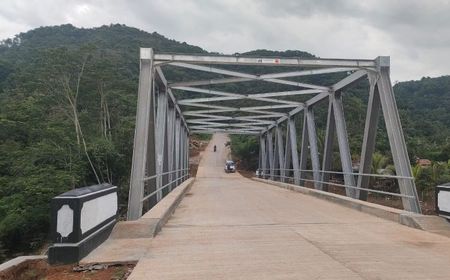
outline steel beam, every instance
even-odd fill
[[[253,116],[249,117],[217,117],[213,118],[206,118],[188,119],[187,122],[189,124],[199,124],[206,122],[213,123],[217,121],[237,121],[241,122],[245,121],[250,122],[254,124],[261,124],[265,125],[274,123],[272,122],[274,121],[266,120],[260,120],[256,115],[254,119]]]
[[[304,110],[303,118],[302,137],[300,156],[300,181],[299,185],[304,186],[304,180],[301,180],[307,177],[305,175],[305,171],[307,167],[308,151],[309,153],[308,142],[308,129],[307,120],[308,116]]]
[[[226,55],[215,56],[203,55],[170,54],[155,54],[155,60],[159,62],[185,62],[190,63],[213,64],[222,64],[245,65],[277,66],[306,66],[323,67],[327,66],[332,67],[376,67],[376,64],[374,60],[359,59],[315,59],[293,58],[272,58],[262,57],[258,58],[252,57],[246,57]]]
[[[408,195],[414,197],[413,199],[402,198],[403,205],[405,210],[417,213],[421,213],[421,210],[418,197],[417,192],[412,174],[410,162],[406,147],[401,124],[389,75],[389,68],[380,64],[379,75],[379,79],[377,83],[377,87],[379,92],[381,104],[391,149],[391,151],[397,175],[412,178],[410,179],[398,179],[401,194]]]
[[[251,74],[228,70],[216,68],[209,66],[205,66],[193,64],[172,62],[171,65],[190,69],[208,72],[237,77],[246,78],[244,79],[263,80],[269,82],[299,87],[306,88],[319,89],[324,90],[328,90],[328,87],[297,82],[288,80],[284,80],[272,78],[261,79],[260,76]]]
[[[340,90],[361,79],[369,72],[366,70],[358,70],[349,75],[345,78],[331,86],[332,91]],[[291,111],[286,115],[290,116],[294,116],[300,112],[304,110],[304,108],[312,106],[321,101],[325,99],[329,96],[329,92],[323,92],[318,94],[306,101],[304,105],[301,105]],[[279,123],[287,119],[287,116],[283,116],[275,123]],[[275,125],[271,125],[266,129],[268,130],[272,129]]]
[[[168,102],[166,92],[159,92],[157,95],[157,101],[156,128],[156,162],[157,184],[157,189],[160,190],[163,186],[163,182],[162,178],[164,159],[165,138],[166,122]],[[156,193],[156,198],[158,202],[162,199],[162,192],[160,191]]]
[[[380,99],[378,91],[375,91],[376,84],[378,79],[378,75],[374,73],[369,73],[368,76],[370,88],[369,91],[369,96],[363,140],[360,162],[359,173],[357,184],[358,188],[368,189],[369,187],[370,177],[361,174],[368,174],[372,173],[372,159],[375,149],[377,129],[378,125],[380,109]],[[367,200],[368,191],[360,190],[359,195],[359,199],[363,200]],[[375,169],[373,172],[377,172]]]
[[[322,164],[322,168],[321,181],[324,182],[328,182],[330,177],[330,173],[325,172],[327,171],[331,171],[332,167],[333,149],[334,145],[335,129],[335,121],[333,107],[333,102],[332,95],[330,95],[329,102],[327,118],[326,130],[324,148]],[[327,191],[329,186],[322,183],[321,182],[322,190]]]
[[[184,180],[188,179],[189,171],[189,147],[190,143],[189,136],[189,131],[188,127],[185,127],[185,140],[186,138],[185,147],[185,175],[186,175],[183,180]]]
[[[155,67],[156,73],[158,74],[158,78],[160,79],[167,91],[168,95],[170,99],[174,105],[176,109],[176,110],[180,115],[181,119],[185,126],[187,126],[181,110],[177,103],[177,101],[171,90],[168,86],[168,83],[161,68],[159,67]]]
[[[321,178],[320,177],[320,166],[318,149],[317,144],[317,136],[314,117],[314,112],[312,107],[308,107],[306,111],[307,117],[307,123],[308,135],[310,154],[312,165],[312,169],[314,181],[314,187],[320,190],[321,186],[319,182]]]
[[[293,172],[294,180],[294,184],[299,185],[300,183],[300,172],[297,145],[297,139],[295,121],[293,118],[289,118],[288,122],[289,140],[289,148],[287,145],[286,149],[290,150],[291,160]]]
[[[175,156],[175,170],[177,170],[177,172],[175,172],[177,180],[175,186],[179,185],[180,183],[181,172],[179,171],[181,168],[180,160],[181,150],[181,139],[180,141],[181,135],[181,123],[180,116],[177,114],[175,121],[175,132],[174,130],[175,138],[175,152],[174,150]]]
[[[274,167],[275,169],[274,162],[274,149],[272,132],[270,131],[268,131],[266,135],[267,139],[268,150],[268,154],[270,174],[270,179],[273,180],[274,178]]]
[[[207,97],[184,99],[182,99],[177,102],[181,105],[188,105],[192,103],[211,102],[247,99],[252,100],[268,102],[286,104],[301,105],[302,103],[286,100],[277,99],[269,98],[267,97],[284,96],[288,96],[306,94],[319,93],[324,91],[322,90],[312,90],[296,91],[274,92],[254,94],[240,94],[220,91],[214,90],[191,87],[177,87],[173,89],[176,89],[186,91],[202,93],[220,96],[221,97]]]
[[[218,133],[237,134],[260,135],[259,134],[262,132],[258,131],[250,131],[243,129],[215,129],[210,128],[206,129],[200,129],[192,130],[191,133],[202,133],[209,134]]]
[[[352,164],[351,154],[348,141],[348,137],[343,109],[342,101],[342,97],[340,92],[336,92],[331,96],[333,104],[333,109],[335,121],[336,134],[337,136],[341,162],[342,170],[344,173],[344,181],[346,186],[356,187],[355,178],[351,173],[353,173]],[[346,195],[353,198],[357,198],[359,194],[358,190],[354,188],[346,188]]]
[[[145,51],[141,50],[140,69],[138,96],[134,142],[130,182],[128,208],[127,216],[128,220],[137,220],[142,214],[142,204],[141,200],[144,193],[144,183],[143,179],[146,175],[147,165],[147,161],[152,161],[153,159],[148,157],[149,144],[150,146],[152,141],[148,139],[154,135],[150,127],[152,124],[153,120],[151,116],[151,109],[153,81],[153,51],[149,49]],[[147,171],[151,172],[154,170],[149,170]]]
[[[280,181],[284,182],[285,180],[285,168],[284,163],[285,165],[284,150],[284,143],[283,136],[281,128],[278,125],[275,129],[276,133],[276,137],[277,151],[278,155],[276,155],[278,158],[278,164],[280,179]]]
[[[240,108],[221,110],[199,110],[185,111],[184,114],[186,116],[208,117],[212,117],[216,116],[218,117],[220,116],[216,114],[218,113],[223,113],[240,112],[249,113],[260,114],[260,118],[271,118],[275,117],[286,116],[286,114],[284,113],[272,111],[264,111],[262,110],[246,109],[250,107],[243,107],[245,108]],[[251,117],[255,117],[253,116],[248,116]],[[210,114],[215,114],[213,115]]]
[[[304,70],[298,71],[286,72],[269,74],[259,75],[259,80],[263,80],[275,78],[296,77],[301,76],[305,76],[323,74],[327,74],[341,72],[346,72],[354,70],[358,70],[358,68],[321,68],[319,69]],[[251,81],[255,79],[248,78],[236,77],[231,77],[233,78],[228,78],[214,79],[194,81],[180,82],[170,84],[168,85],[172,87],[185,86],[196,86],[209,85],[230,83],[234,83]]]
[[[264,164],[265,156],[265,146],[264,137],[263,135],[259,135],[259,144],[260,142],[259,149],[258,165],[258,169],[261,170],[261,169],[264,170],[265,168],[265,162]]]
[[[167,137],[168,137],[167,141],[168,151],[167,149],[168,157],[168,172],[172,172],[176,170],[175,163],[175,128],[176,108],[172,107],[169,107],[168,113],[167,132]],[[170,192],[175,184],[172,183],[176,177],[176,174],[172,173],[168,173],[168,181],[170,184],[169,188],[168,186],[168,191]]]

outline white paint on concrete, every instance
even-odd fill
[[[81,228],[82,234],[98,225],[114,215],[116,215],[118,207],[117,200],[117,193],[114,192],[88,201],[83,203],[81,211]]]
[[[64,238],[68,236],[69,234],[73,232],[73,222],[74,216],[73,211],[70,207],[70,206],[66,204],[62,206],[61,207],[57,213],[57,232]]]
[[[450,212],[450,191],[439,191],[438,194],[438,206],[441,211]]]

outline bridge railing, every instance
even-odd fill
[[[148,181],[156,178],[175,173],[177,174],[181,171],[181,175],[164,185],[160,188],[146,195],[141,199],[141,203],[145,202],[146,201],[159,193],[161,193],[167,188],[169,188],[169,192],[175,186],[184,181],[189,177],[189,169],[187,168],[183,168],[185,169],[180,169],[162,173],[157,175],[149,176],[151,177],[146,177],[142,180],[147,181]]]
[[[391,196],[396,197],[410,199],[415,199],[415,196],[392,192],[379,190],[371,188],[366,188],[344,184],[332,182],[328,180],[319,180],[309,179],[303,175],[297,179],[295,176],[280,175],[282,174],[286,174],[286,172],[292,172],[297,171],[304,174],[306,173],[310,174],[319,173],[323,174],[346,175],[354,176],[356,179],[358,176],[367,177],[381,178],[388,179],[402,179],[413,180],[413,177],[393,175],[377,174],[372,174],[348,172],[332,171],[312,170],[302,169],[298,170],[290,169],[278,169],[260,169],[259,178],[276,181],[286,182],[286,179],[290,179],[292,183],[299,181],[297,185],[304,186],[304,182],[308,182],[312,183],[315,188],[321,190],[327,191],[327,186],[334,186],[346,189],[351,189],[365,192]]]

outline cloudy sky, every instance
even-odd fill
[[[265,49],[280,50],[295,49],[307,51],[321,57],[352,58],[373,58],[379,55],[391,55],[393,80],[403,80],[418,79],[424,76],[437,76],[450,74],[450,0],[274,0],[91,0],[0,0],[0,38],[4,39],[40,26],[70,23],[78,27],[93,27],[113,23],[120,23],[139,28],[149,32],[155,31],[168,37],[202,47],[207,50],[225,53],[243,52],[255,49]]]

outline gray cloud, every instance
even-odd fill
[[[436,76],[450,73],[450,0],[435,0],[431,1],[413,0],[336,0],[332,1],[322,0],[258,0],[199,0],[195,1],[179,0],[88,0],[84,1],[74,0],[59,1],[55,0],[17,0],[0,2],[0,38],[11,37],[18,33],[40,26],[70,23],[80,27],[91,27],[113,23],[122,23],[151,32],[156,31],[168,37],[202,47],[210,51],[226,53],[243,52],[258,48],[279,50],[296,49],[307,51],[321,57],[366,58],[373,58],[379,55],[390,55],[392,59],[392,68],[393,78],[397,80],[417,79],[423,76]]]

